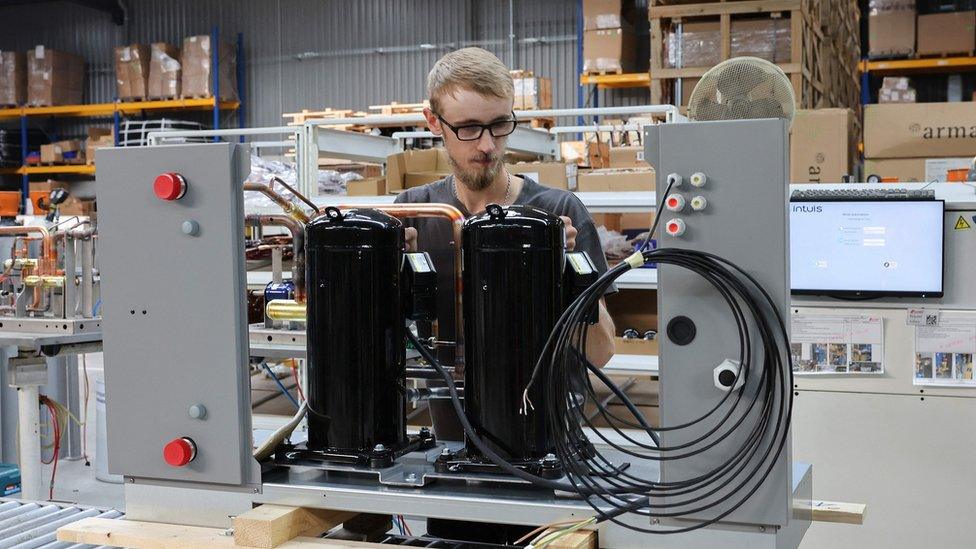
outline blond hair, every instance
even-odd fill
[[[508,69],[495,55],[484,49],[475,47],[470,47],[453,51],[440,58],[434,65],[427,77],[427,91],[432,110],[439,112],[439,99],[445,94],[452,94],[458,89],[467,89],[486,96],[508,99],[514,97],[514,84]]]

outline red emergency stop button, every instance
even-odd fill
[[[159,175],[155,178],[154,185],[154,192],[156,196],[162,200],[171,201],[177,200],[181,198],[185,195],[187,188],[187,184],[185,178],[180,174],[173,172],[167,172]]]
[[[166,444],[163,450],[163,457],[167,464],[174,467],[183,467],[190,463],[196,456],[196,449],[195,444],[190,438],[182,437],[173,440]]]

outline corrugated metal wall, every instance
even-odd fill
[[[38,44],[83,55],[88,63],[86,102],[111,101],[115,95],[111,48],[116,45],[162,41],[179,44],[185,36],[209,33],[212,25],[219,25],[224,40],[233,41],[237,32],[244,33],[246,68],[246,113],[248,126],[280,125],[282,112],[329,107],[363,109],[374,104],[417,101],[424,97],[424,78],[432,63],[447,50],[470,45],[486,47],[515,68],[529,69],[553,79],[553,101],[556,108],[577,106],[577,58],[576,23],[578,0],[220,0],[122,0],[129,14],[125,26],[115,26],[107,14],[67,2],[34,2],[0,9],[0,50],[26,50]],[[650,94],[644,89],[600,93],[599,104],[625,105],[647,103]],[[514,34],[514,50],[510,45],[510,34]]]

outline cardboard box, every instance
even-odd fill
[[[386,177],[387,183],[387,192],[393,192],[435,181],[453,173],[446,151],[442,148],[435,149],[409,150],[388,157]]]
[[[387,182],[385,177],[374,177],[357,180],[352,180],[347,182],[346,191],[347,196],[375,196],[387,194],[386,189]]]
[[[24,104],[27,98],[27,82],[26,55],[20,52],[4,51],[0,53],[0,106],[18,106]]]
[[[623,21],[622,12],[622,0],[583,0],[583,7],[584,30],[611,29],[621,27]]]
[[[561,157],[564,161],[576,163],[579,166],[586,166],[588,161],[587,159],[586,144],[584,141],[564,141],[560,143],[560,149]]]
[[[121,100],[141,100],[147,98],[148,80],[150,60],[150,51],[149,46],[136,44],[114,48],[114,54],[117,96]]]
[[[522,162],[505,166],[511,174],[518,174],[526,176],[543,185],[566,190],[575,191],[578,185],[578,167],[575,163],[554,161],[556,162]]]
[[[879,92],[878,103],[916,103],[916,91],[911,85],[909,77],[884,77]]]
[[[55,50],[48,49],[40,44],[28,52],[27,58],[28,72],[28,104],[32,106],[46,106],[76,104],[82,103],[82,95],[84,75],[84,59],[78,56]]]
[[[976,10],[950,13],[942,13],[918,16],[917,25],[917,46],[916,50],[919,55],[932,55],[961,53],[968,54],[976,49]]]
[[[635,35],[632,27],[626,26],[614,29],[606,29],[585,31],[583,50],[584,64],[583,71],[588,73],[595,72],[626,72],[632,70],[635,66]]]
[[[868,41],[870,58],[894,57],[911,55],[915,54],[916,19],[915,4],[914,0],[871,0],[869,4],[869,14],[868,18],[869,36]]]
[[[214,96],[213,83],[211,38],[208,34],[184,38],[181,55],[182,79],[182,85],[181,96],[186,97],[210,97]],[[237,100],[236,61],[235,50],[231,45],[221,42],[218,51],[219,72],[218,77],[220,98],[226,100]]]
[[[606,168],[610,167],[609,153],[610,149],[609,143],[598,141],[590,141],[586,143],[586,165],[595,169]]]
[[[655,187],[655,172],[654,168],[641,169],[598,169],[586,171],[581,171],[578,177],[578,191],[583,192],[617,192],[640,191],[653,191]]]
[[[853,110],[834,108],[833,109],[797,110],[791,130],[790,141],[791,176],[790,181],[794,183],[830,183],[841,182],[842,176],[852,173],[851,166],[855,154],[852,136],[855,121]]]
[[[658,320],[656,298],[655,293],[639,290],[625,289],[606,297],[607,310],[614,322],[615,334],[615,354],[654,355],[658,354],[658,341],[640,339],[634,340],[622,338],[623,332],[628,329],[634,329],[642,334],[648,330],[658,331]]]
[[[148,96],[153,99],[176,98],[181,95],[181,83],[182,67],[180,61],[180,49],[167,43],[153,43],[150,47],[150,60],[148,80]]]
[[[532,76],[521,77],[513,78],[515,94],[514,99],[514,110],[531,110],[550,109],[552,105],[551,80],[548,78]]]
[[[905,159],[866,159],[864,163],[864,168],[865,180],[869,176],[873,175],[881,177],[884,180],[888,180],[900,182],[920,182],[925,180],[925,158],[907,158]]]
[[[884,104],[866,105],[864,109],[864,157],[869,158],[948,157],[973,155],[976,150],[976,109],[971,101],[950,103]]]
[[[82,144],[80,140],[64,140],[48,144],[43,144],[40,149],[41,163],[61,163],[67,161],[81,160]],[[66,153],[76,153],[72,155]]]
[[[96,151],[99,148],[110,147],[114,146],[114,139],[113,130],[110,128],[88,127],[88,136],[85,143],[85,159],[87,164],[94,164]]]
[[[609,168],[648,168],[652,167],[644,160],[644,146],[635,145],[633,146],[613,147],[609,149]]]

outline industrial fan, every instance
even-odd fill
[[[722,62],[706,72],[694,89],[690,97],[688,115],[692,120],[705,121],[776,118],[788,119],[791,125],[795,110],[795,96],[789,77],[776,65],[763,59],[752,57],[737,57]]]

